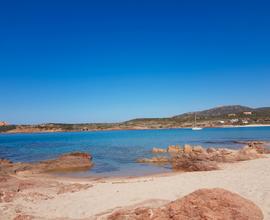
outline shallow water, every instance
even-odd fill
[[[90,170],[82,172],[71,173],[62,175],[85,176],[136,176],[156,173],[167,172],[171,170],[169,166],[155,166],[135,163],[136,159],[143,157],[152,157],[151,150],[154,147],[166,148],[169,145],[173,145],[177,144],[182,145],[186,144],[217,147],[239,148],[241,145],[236,141],[261,140],[270,141],[270,127],[247,127],[245,128],[209,128],[198,131],[193,131],[189,129],[146,130],[122,131],[108,131],[86,132],[58,133],[19,134],[0,134],[0,158],[6,158],[16,162],[31,162],[55,158],[57,156],[64,153],[75,151],[89,152],[93,155],[95,166]]]

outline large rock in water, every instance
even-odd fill
[[[92,157],[90,154],[86,153],[78,152],[74,152],[76,153],[71,153],[62,155],[58,157],[58,158],[54,160],[50,160],[42,162],[40,162],[41,167],[45,172],[52,171],[72,170],[77,169],[89,168],[93,165],[92,162]]]
[[[252,202],[236,194],[223,189],[200,189],[182,198],[168,204],[162,207],[153,209],[149,208],[138,208],[134,210],[120,210],[115,212],[108,217],[108,219],[113,220],[164,220],[168,219],[181,220],[262,220],[263,216],[262,211]]]
[[[208,171],[215,170],[219,169],[217,163],[214,161],[210,161],[209,158],[208,154],[204,154],[188,153],[183,153],[178,155],[172,159],[172,165],[173,169],[178,170],[187,171],[191,172],[192,171]]]
[[[0,162],[0,174],[34,174],[47,172],[60,171],[74,171],[82,169],[88,169],[92,167],[93,166],[92,157],[90,154],[86,153],[78,152],[74,152],[76,153],[70,153],[62,155],[57,158],[53,160],[49,160],[43,161],[36,163],[12,163],[8,161],[2,160]]]

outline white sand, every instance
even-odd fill
[[[94,186],[91,188],[74,193],[68,193],[56,196],[55,198],[46,200],[28,201],[19,198],[13,202],[14,207],[18,207],[23,213],[41,217],[43,219],[52,219],[56,218],[69,219],[77,219],[93,217],[101,213],[105,213],[116,208],[129,206],[155,199],[161,202],[160,204],[182,197],[200,188],[223,188],[238,193],[244,197],[253,201],[262,209],[266,220],[270,218],[270,157],[265,158],[225,165],[223,170],[204,172],[182,173],[177,173],[161,176],[134,178],[110,179],[99,181],[90,181]],[[74,180],[71,182],[89,183],[89,180]],[[0,206],[0,212],[2,207]]]

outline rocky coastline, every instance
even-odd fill
[[[176,170],[192,172],[193,171],[208,171],[220,169],[218,164],[225,163],[233,163],[241,161],[256,159],[264,157],[264,154],[270,154],[270,149],[266,147],[264,142],[256,141],[246,142],[246,146],[239,150],[235,150],[223,148],[204,148],[200,146],[192,146],[187,144],[182,147],[178,146],[170,146],[166,149],[158,148],[153,148],[151,153],[160,155],[163,154],[167,154],[167,156],[155,156],[151,158],[141,158],[136,161],[139,163],[148,163],[158,165],[166,163],[171,164],[173,169]]]
[[[5,159],[0,159],[0,209],[7,220],[8,219],[22,220],[29,219],[45,219],[42,213],[29,210],[27,206],[39,206],[38,202],[42,202],[45,206],[52,201],[56,202],[57,206],[62,207],[57,201],[63,198],[72,198],[77,195],[82,199],[86,199],[83,192],[91,193],[92,188],[104,184],[108,181],[108,189],[103,192],[102,197],[106,197],[108,192],[115,187],[120,187],[124,183],[128,184],[133,180],[122,179],[121,181],[107,180],[97,180],[93,181],[89,180],[60,179],[50,174],[61,171],[73,171],[85,169],[89,169],[93,166],[92,157],[89,153],[75,152],[63,155],[55,159],[33,163],[13,163]],[[117,209],[90,219],[111,219],[115,220],[126,219],[180,219],[190,219],[191,217],[195,219],[219,219],[263,219],[263,215],[260,209],[252,202],[238,195],[223,189],[203,189],[169,203],[163,203],[163,206],[149,207],[139,206],[135,208],[129,208]],[[269,158],[267,155],[270,151],[264,142],[256,141],[245,143],[247,145],[239,150],[205,148],[198,146],[194,146],[186,145],[182,147],[178,146],[170,146],[166,149],[153,148],[152,152],[155,157],[138,159],[138,162],[155,164],[170,163],[174,170],[181,171],[188,173],[201,173],[193,171],[203,171],[222,170],[221,164],[233,164],[242,161]],[[142,187],[149,184],[139,179],[133,179],[139,182]],[[208,206],[200,202],[202,200],[209,200]],[[189,204],[196,204],[196,209]],[[223,216],[229,216],[232,218],[226,218]],[[161,178],[156,181],[162,181]],[[64,213],[62,217],[66,217]],[[210,211],[213,209],[217,211]]]

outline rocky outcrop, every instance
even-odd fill
[[[191,145],[186,144],[183,149],[183,152],[186,153],[191,153],[193,150]]]
[[[190,153],[183,153],[179,155],[178,155],[172,159],[172,166],[174,170],[191,171],[206,171],[217,170],[218,168],[217,162],[209,160],[209,158],[207,154],[197,154],[192,152]]]
[[[168,146],[167,151],[171,153],[166,157],[161,157],[145,158],[137,160],[137,162],[142,163],[151,163],[155,164],[162,163],[171,163],[174,170],[189,171],[207,171],[219,169],[218,164],[221,163],[231,163],[239,161],[250,160],[259,158],[263,157],[263,154],[268,152],[268,148],[260,142],[248,142],[246,146],[239,150],[234,150],[223,148],[210,148],[206,149],[200,146],[185,145],[182,150],[179,146]],[[161,150],[156,150],[163,153],[163,149]]]
[[[33,187],[34,184],[29,180],[19,180],[15,177],[1,174],[0,183],[0,203],[3,202],[11,202],[17,194],[18,193],[22,191],[30,188]]]
[[[171,216],[175,219],[220,219],[224,220],[228,219],[235,219],[240,220],[249,219],[256,220],[263,219],[263,215],[261,210],[252,202],[236,194],[223,189],[202,189],[194,192],[188,195],[181,199],[171,203],[166,206],[168,212],[161,212],[159,215],[162,213],[165,218]]]
[[[177,153],[181,152],[181,150],[180,146],[174,145],[170,145],[172,146],[168,146],[167,151],[169,153]]]
[[[161,153],[165,153],[168,151],[166,149],[158,148],[153,147],[155,148],[152,149],[152,153],[157,153],[157,154]]]
[[[19,178],[20,174],[26,175],[29,174],[39,174],[48,172],[59,171],[73,171],[79,169],[89,169],[93,165],[92,161],[92,157],[90,154],[77,152],[79,153],[71,153],[60,156],[57,159],[44,161],[37,163],[13,163],[10,161],[4,159],[0,159],[0,203],[4,202],[7,203],[13,201],[15,197],[23,191],[29,189],[33,187],[41,187],[43,183],[40,181],[34,181],[29,179]],[[58,187],[59,194],[70,192],[74,192],[79,191],[86,188],[91,186],[73,184],[74,185],[57,186],[56,184],[55,187]]]
[[[202,220],[200,219],[209,220],[230,220],[234,219],[241,220],[263,220],[263,214],[261,210],[252,202],[236,194],[223,189],[202,189],[194,192],[184,197],[159,208],[138,208],[131,210],[125,209],[116,211],[111,214],[108,218],[110,220],[121,220],[125,219],[140,220],[163,220],[167,219],[184,220]]]
[[[5,166],[10,165],[13,163],[11,161],[4,159],[0,159],[0,166]]]
[[[92,167],[93,166],[92,157],[91,155],[87,153],[75,152],[76,153],[71,153],[59,156],[59,157],[53,160],[42,161],[37,163],[13,163],[9,161],[4,159],[0,160],[0,174],[35,174],[48,172],[61,171],[74,171],[78,169],[88,169]]]
[[[206,152],[208,153],[212,153],[216,151],[216,149],[214,148],[207,148]]]
[[[182,152],[182,150],[180,146],[178,145],[171,145],[166,148],[168,149],[158,148],[154,148],[152,149],[152,153],[167,153],[174,154]]]
[[[270,154],[270,146],[267,146],[267,143],[259,141],[252,141],[247,143],[248,147],[257,151],[258,153],[263,154]]]
[[[93,163],[92,162],[92,157],[91,155],[87,153],[75,152],[76,153],[71,153],[59,156],[57,159],[53,160],[43,161],[45,162],[40,162],[39,168],[42,172],[59,171],[64,171],[88,168],[92,167]]]
[[[251,148],[248,146],[247,146],[243,148],[238,151],[235,155],[235,160],[238,161],[242,161],[255,159],[263,157],[261,156],[263,155],[256,150],[257,149]]]
[[[193,152],[198,153],[205,153],[206,151],[203,147],[199,146],[194,146],[192,150]]]
[[[173,157],[172,162],[173,168],[177,170],[192,171],[207,171],[214,170],[218,169],[218,163],[231,163],[239,161],[250,160],[260,158],[264,156],[259,153],[254,149],[247,146],[239,150],[219,149],[206,149],[208,150],[200,149],[194,150],[195,148],[191,151],[186,151],[190,153],[182,153],[177,155]]]

